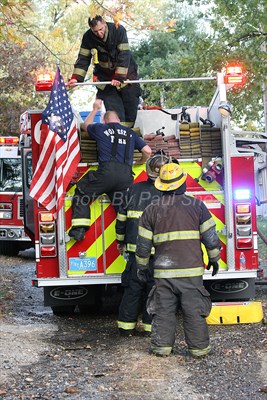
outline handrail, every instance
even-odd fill
[[[214,77],[194,77],[190,78],[172,78],[152,79],[146,79],[130,80],[126,80],[121,83],[125,84],[129,84],[140,83],[140,84],[145,83],[150,83],[169,82],[173,82],[194,81],[200,81],[215,80],[218,78]],[[90,85],[104,85],[111,84],[111,81],[99,81],[95,82],[91,81],[87,81],[85,82],[79,82],[75,83],[75,86]]]

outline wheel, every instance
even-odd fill
[[[59,316],[66,316],[74,314],[76,306],[74,305],[67,305],[63,306],[51,306],[51,308],[53,312],[54,315]]]
[[[6,241],[2,240],[1,242],[0,240],[0,254],[8,256],[17,256],[20,250],[20,247],[18,242],[12,241]]]

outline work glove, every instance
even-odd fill
[[[211,265],[213,268],[212,276],[214,276],[218,273],[219,269],[219,265],[218,262],[214,261],[209,261],[207,268],[207,270],[210,270]]]
[[[140,281],[145,283],[147,281],[146,270],[138,268],[137,269],[137,276]]]
[[[125,244],[117,244],[117,248],[120,255],[123,255],[125,248]]]

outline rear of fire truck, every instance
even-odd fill
[[[24,250],[33,246],[29,237],[25,233],[23,225],[23,208],[22,185],[21,162],[21,158],[19,152],[19,138],[11,136],[2,136],[0,139],[0,254],[5,255],[17,255],[19,251]]]
[[[227,91],[234,83],[242,84],[243,78],[242,71],[236,69],[219,73],[216,78],[195,78],[195,80],[212,79],[217,82],[216,92],[209,106],[205,107],[190,106],[169,110],[163,113],[159,110],[139,110],[136,123],[143,137],[154,151],[162,148],[167,155],[176,157],[187,173],[187,193],[205,202],[215,221],[222,247],[219,274],[212,278],[210,270],[205,272],[204,281],[214,302],[210,323],[231,323],[254,322],[246,320],[248,313],[257,319],[262,318],[262,310],[252,301],[255,295],[255,280],[257,276],[258,258],[256,223],[256,209],[254,179],[254,153],[238,148],[235,133],[231,130],[230,117],[231,109],[226,98]],[[36,259],[36,277],[33,284],[44,289],[44,302],[56,313],[71,312],[78,306],[81,310],[98,301],[107,288],[111,289],[121,283],[121,273],[125,267],[125,259],[118,253],[115,236],[115,228],[116,214],[105,194],[91,204],[91,226],[83,241],[77,242],[69,238],[68,231],[71,226],[71,202],[77,180],[88,170],[97,168],[97,149],[94,141],[89,140],[85,133],[80,132],[80,140],[82,159],[66,194],[64,207],[56,220],[51,213],[29,197],[30,169],[34,170],[38,162],[41,111],[29,111],[27,115],[28,129],[31,133],[31,145],[23,147],[23,154],[25,210],[25,225],[29,234],[35,239]],[[145,166],[134,166],[135,182],[146,179]],[[229,311],[232,304],[237,312],[223,313],[221,306],[226,304]],[[164,137],[158,128],[165,125]],[[207,256],[203,248],[205,264],[207,264]]]

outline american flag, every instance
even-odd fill
[[[40,203],[56,217],[64,202],[64,196],[69,183],[73,176],[80,160],[80,152],[79,141],[74,116],[63,79],[61,75],[59,67],[57,69],[52,88],[48,105],[42,114],[42,118],[39,159],[32,180],[30,190],[30,196]]]

